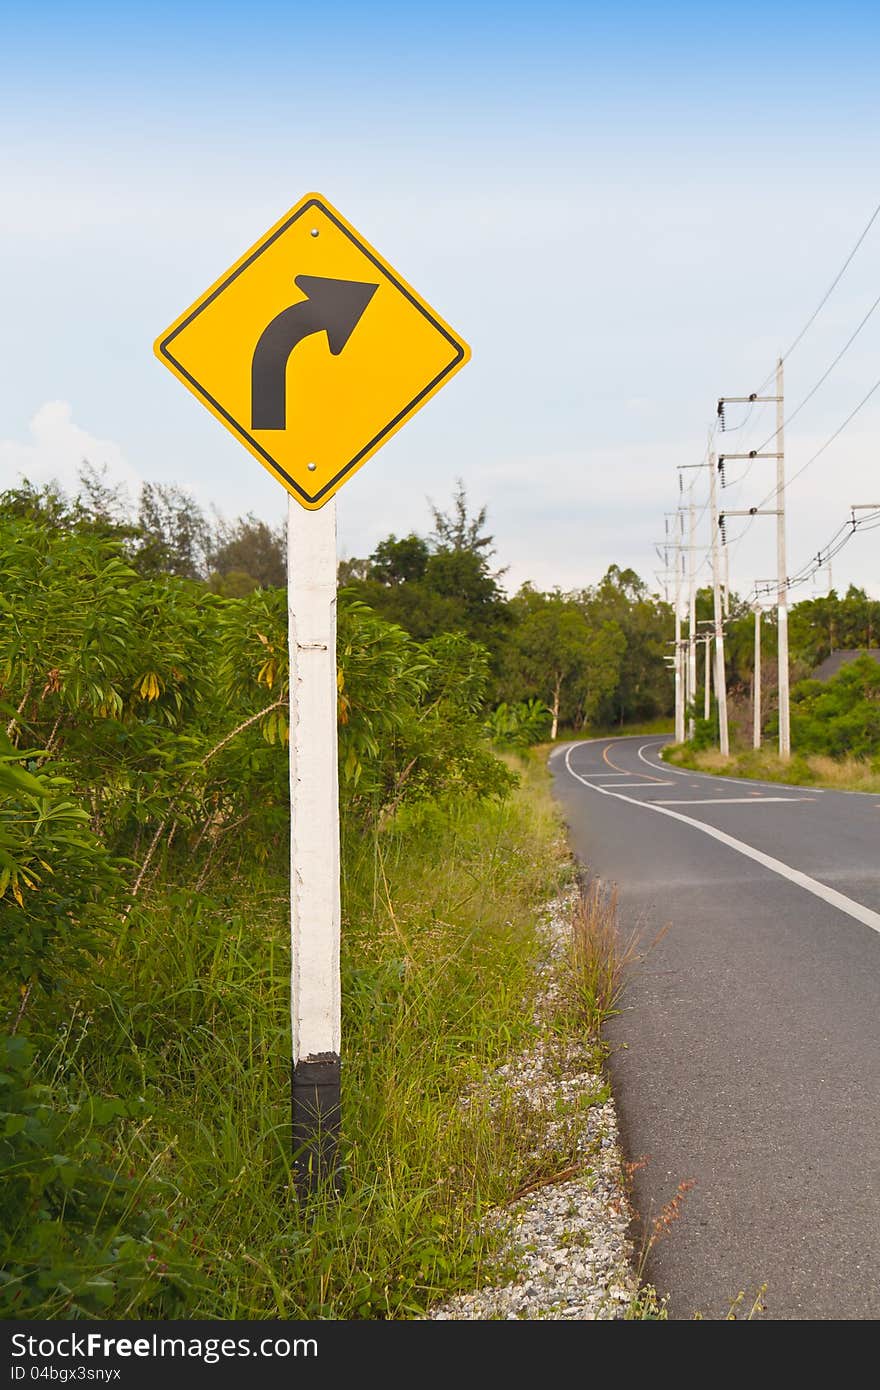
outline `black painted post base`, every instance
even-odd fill
[[[336,1195],[340,1190],[338,1144],[340,1124],[340,1059],[336,1053],[318,1054],[292,1065],[292,1134],[296,1188],[301,1200],[322,1192]]]

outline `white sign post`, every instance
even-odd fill
[[[338,801],[336,620],[336,498],[317,511],[307,511],[291,497],[288,509],[288,601],[290,680],[291,902],[292,977],[292,1125],[297,1184],[302,1195],[328,1182],[336,1183],[340,1100],[340,860]]]
[[[325,1186],[337,1187],[340,1102],[340,861],[337,749],[336,587],[336,491],[470,359],[470,349],[383,257],[319,194],[307,194],[191,306],[154,343],[157,357],[289,492],[288,581],[289,598],[292,981],[292,1118],[297,1187],[303,1197]]]

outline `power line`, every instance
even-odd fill
[[[784,490],[786,492],[793,482],[822,455],[847,427],[850,423],[877,391],[880,387],[880,379],[878,379],[868,392],[842,423],[814,454],[787,479]],[[775,487],[763,497],[756,507],[757,512],[769,501],[778,495]],[[736,539],[730,544],[735,545],[747,534],[751,527],[751,520]]]
[[[816,383],[790,414],[785,417],[783,428],[789,424],[800,412],[821,387],[841,360],[880,305],[880,296],[878,296],[842,348]],[[778,430],[774,430],[754,451],[759,454],[776,438]],[[742,485],[750,474],[753,464],[751,460],[734,485]],[[787,487],[799,473],[795,473],[788,481]]]
[[[782,361],[785,361],[799,344],[833,293],[868,234],[875,221],[880,213],[880,203],[878,203],[862,232],[842,266],[816,308],[794,340],[782,355]],[[775,367],[758,389],[758,395],[773,378],[775,371]]]
[[[850,519],[842,524],[827,543],[797,572],[786,579],[786,586],[790,589],[807,582],[821,569],[825,568],[850,541],[858,530],[870,531],[880,526],[880,508],[867,511],[864,517],[857,517],[853,514]],[[753,594],[756,599],[773,591],[774,584],[761,582],[755,584]]]
[[[844,346],[823,374],[794,410],[785,418],[784,425],[788,425],[799,413],[820,388],[848,350],[880,304],[880,296],[878,296]],[[775,430],[759,447],[757,452],[761,452],[776,436]]]
[[[816,452],[790,476],[786,484],[786,489],[809,467],[813,464],[839,436],[872,397],[880,387],[880,379],[878,379],[859,403],[850,413],[843,422]],[[772,497],[776,496],[776,488],[759,503],[760,507]]]
[[[814,310],[781,357],[780,362],[785,362],[798,346],[823,309],[840,282],[880,214],[879,201],[848,255]],[[843,347],[816,383],[793,411],[754,452],[761,453],[789,422],[795,418],[825,382],[880,305],[879,295]],[[872,388],[821,447],[789,477],[784,485],[783,492],[813,464],[840,435],[880,387],[880,378]],[[751,518],[739,533],[726,542],[728,556],[751,529]],[[741,476],[730,483],[736,490],[735,499],[749,475],[753,464],[751,459]],[[730,427],[732,432],[745,429],[752,420],[755,403],[751,403],[745,418],[736,425]],[[708,457],[719,422],[716,417],[712,423],[704,462]],[[776,371],[774,367],[753,395],[758,396],[773,379]],[[759,503],[759,508],[778,494],[779,488],[775,488]],[[858,524],[853,518],[853,527],[842,537],[841,546],[846,543]],[[701,520],[709,506],[708,498],[695,520]],[[707,555],[697,569],[698,574],[707,562]],[[872,524],[863,529],[875,529]]]

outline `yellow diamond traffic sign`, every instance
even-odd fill
[[[155,344],[155,353],[305,508],[317,509],[470,358],[469,348],[437,314],[322,196],[310,193],[298,203],[171,325]]]

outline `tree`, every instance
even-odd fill
[[[190,494],[175,484],[143,483],[138,512],[139,540],[136,553],[137,568],[144,574],[166,573],[182,578],[197,579],[206,577],[207,557],[211,546],[210,527],[204,514]]]
[[[229,593],[229,587],[213,582],[215,576],[221,579],[236,576],[237,593],[242,592],[241,575],[252,579],[251,588],[283,587],[286,582],[286,539],[283,527],[273,528],[249,513],[231,524],[218,520],[207,558],[212,574],[212,587],[218,592]]]
[[[367,579],[371,563],[368,558],[350,557],[339,561],[337,568],[337,581],[340,588],[361,584]]]
[[[582,729],[597,719],[602,706],[614,693],[620,681],[622,662],[626,649],[626,638],[615,620],[602,622],[600,627],[591,631],[588,653],[583,672],[578,685],[579,724]]]
[[[399,624],[418,641],[425,641],[438,634],[458,631],[483,644],[489,651],[492,674],[497,678],[501,664],[501,655],[510,623],[507,601],[488,562],[493,537],[484,534],[486,507],[470,517],[463,483],[459,483],[448,514],[431,505],[436,529],[428,540],[412,533],[402,539],[392,534],[378,544],[367,562],[352,559],[339,566],[339,581],[386,618]]]
[[[131,535],[130,502],[124,484],[113,485],[108,481],[106,464],[99,469],[84,459],[79,470],[79,489],[75,505],[89,521],[107,534]]]
[[[672,616],[670,606],[651,593],[635,571],[612,565],[598,585],[583,591],[578,595],[578,602],[593,629],[598,631],[606,621],[615,623],[624,641],[618,682],[601,701],[598,713],[607,723],[652,717],[671,711],[674,691],[665,660],[672,631]]]
[[[590,650],[590,628],[580,608],[559,593],[543,594],[525,585],[516,599],[519,621],[513,635],[511,656],[512,674],[522,693],[539,697],[550,707],[552,719],[550,738],[556,739],[564,695],[570,697],[573,708],[575,685],[586,669]]]
[[[488,556],[494,553],[493,545],[494,537],[483,533],[487,518],[487,508],[485,504],[472,518],[468,512],[467,496],[463,480],[459,477],[449,513],[443,512],[429,501],[434,521],[434,529],[431,540],[436,550],[467,551]]]
[[[57,483],[53,482],[39,486],[24,478],[19,486],[4,491],[0,496],[0,520],[34,521],[49,530],[61,530],[72,529],[76,519],[76,510]]]
[[[867,656],[863,656],[844,667],[829,681],[803,680],[792,688],[791,728],[793,744],[798,752],[825,754],[834,757],[875,757],[880,751],[880,663]],[[777,720],[771,721],[771,732],[775,732]]]
[[[371,556],[367,575],[381,584],[394,586],[423,579],[430,556],[430,551],[426,540],[413,533],[399,540],[393,533],[378,545]]]

